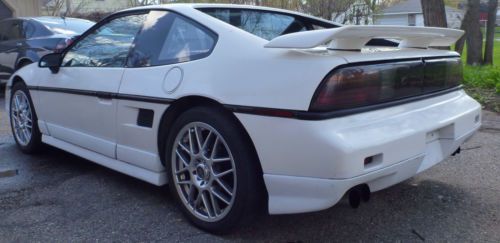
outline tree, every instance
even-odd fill
[[[86,7],[89,3],[89,0],[81,0],[77,1],[71,0],[66,0],[66,10],[65,15],[68,16],[72,16],[79,13],[80,12],[82,8]],[[76,6],[77,7],[73,7],[72,3],[77,3]]]
[[[472,65],[482,65],[482,56],[483,36],[480,27],[480,0],[468,0],[467,5],[467,20],[465,23],[466,38],[467,54],[467,64]]]
[[[429,0],[421,0],[421,3],[424,20],[424,25],[426,26],[447,28],[447,20],[446,15],[445,4],[443,0],[427,1]],[[449,47],[439,47],[439,49],[444,49],[449,50]]]
[[[54,16],[58,16],[62,15],[67,16],[72,16],[79,13],[81,9],[88,5],[89,1],[89,0],[50,0],[45,4],[44,8],[45,10],[47,15]]]
[[[488,7],[488,18],[486,34],[486,40],[484,58],[484,64],[493,64],[493,55],[495,28],[496,16],[498,4],[498,0],[489,0]]]
[[[447,26],[447,21],[446,16],[445,5],[443,0],[437,0],[431,1],[425,0],[421,0],[422,9],[424,18],[424,25],[427,26],[438,27],[442,27],[446,28]]]
[[[338,16],[332,16],[334,15],[344,14],[355,1],[356,0],[308,0],[303,3],[303,11],[312,15],[323,18],[329,20]]]
[[[465,45],[466,35],[465,33],[456,43],[455,46],[455,51],[459,53],[460,55],[463,53],[463,49]],[[462,20],[460,29],[465,31],[470,18],[470,12],[468,11],[466,11]]]
[[[51,0],[53,1],[49,1],[44,7],[47,15],[54,16],[60,15],[60,12],[63,7],[65,3],[65,0]]]
[[[158,4],[162,2],[161,0],[129,0],[129,5],[132,6],[145,6],[149,5]]]

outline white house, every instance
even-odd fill
[[[29,16],[34,16],[39,15],[40,5],[39,0],[0,0],[0,20],[6,18],[12,17]]]
[[[385,9],[379,14],[374,15],[374,24],[379,25],[394,25],[417,26],[424,26],[424,20],[422,11],[421,0],[406,0]],[[461,10],[447,6],[445,6],[448,28],[460,28],[461,22],[465,13]]]

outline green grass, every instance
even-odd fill
[[[471,66],[465,65],[467,56],[466,53],[466,48],[463,53],[462,58],[464,65],[464,85],[480,88],[493,89],[500,95],[500,41],[495,41],[494,48],[493,61],[493,65],[481,66]]]
[[[493,58],[493,65],[483,66],[470,66],[465,64],[467,56],[466,49],[465,47],[462,55],[462,59],[464,64],[464,78],[463,83],[467,92],[482,104],[487,109],[500,112],[500,39],[500,27],[496,28]]]
[[[500,66],[500,27],[496,27],[495,35],[494,40],[495,38],[493,55],[494,59],[494,65]],[[467,49],[465,45],[464,48],[462,55],[462,59],[464,63],[465,63],[467,56]],[[483,56],[484,54],[484,50],[485,44],[483,41]],[[483,27],[482,30],[484,37],[485,35],[485,31]],[[454,45],[452,48],[454,49]]]
[[[483,107],[489,110],[500,112],[500,65],[484,66],[472,66],[464,65],[464,72],[463,74],[464,78],[463,82],[466,92],[481,103]]]

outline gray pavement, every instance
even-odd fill
[[[213,236],[191,226],[182,216],[165,187],[156,187],[118,173],[56,149],[49,148],[42,155],[30,156],[20,153],[13,141],[4,108],[4,101],[0,97],[0,242],[59,242],[158,241],[162,242],[251,241],[281,242],[354,241],[441,241],[460,242],[465,241],[500,242],[500,115],[484,111],[484,124],[481,130],[463,146],[463,151],[459,156],[453,157],[417,176],[390,188],[373,194],[370,202],[362,205],[356,210],[350,208],[345,198],[335,206],[325,211],[307,214],[263,217],[252,226],[225,236]]]

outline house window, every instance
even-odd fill
[[[408,14],[408,25],[411,26],[416,26],[416,14]]]

